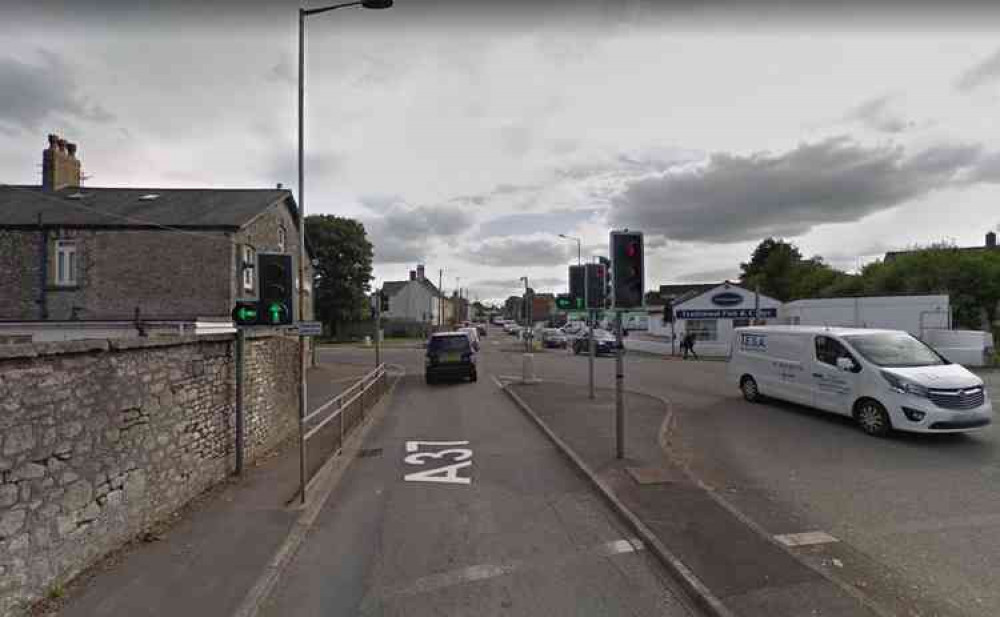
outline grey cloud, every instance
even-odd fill
[[[969,92],[983,85],[996,80],[1000,77],[1000,49],[998,51],[969,69],[961,75],[955,84],[956,89],[962,92]]]
[[[476,263],[494,266],[549,266],[567,263],[569,254],[567,243],[555,236],[507,236],[488,238],[479,244],[465,251],[465,257]]]
[[[366,208],[380,216],[362,217],[375,249],[375,260],[380,263],[398,263],[415,261],[426,258],[431,249],[431,244],[442,239],[459,235],[469,229],[472,224],[472,216],[461,209],[449,206],[411,206],[390,196],[367,196],[362,201]]]
[[[915,126],[914,122],[908,122],[893,114],[888,108],[888,104],[891,98],[890,96],[882,96],[864,102],[848,112],[846,119],[859,122],[870,129],[887,133],[900,133]]]
[[[680,282],[688,283],[701,282],[720,282],[724,280],[735,281],[739,275],[739,269],[737,265],[732,267],[715,269],[698,271],[684,274],[679,277]]]
[[[90,101],[80,93],[78,84],[71,67],[57,54],[44,50],[39,50],[40,63],[30,64],[14,58],[0,59],[0,125],[6,134],[17,131],[38,131],[46,123],[56,118],[101,123],[107,123],[115,119],[114,115],[99,104]]]
[[[770,235],[797,237],[818,224],[855,221],[879,211],[891,208],[940,188],[970,182],[983,158],[977,146],[948,146],[929,148],[908,158],[901,146],[882,145],[867,148],[844,136],[812,144],[803,144],[783,154],[759,153],[743,156],[722,153],[712,155],[704,165],[634,182],[615,200],[611,213],[611,224],[663,234],[676,240],[730,242],[753,240]]]
[[[267,79],[271,81],[289,84],[297,84],[297,76],[293,71],[291,59],[288,55],[283,55],[279,61],[270,69],[266,75]]]
[[[585,221],[595,214],[595,210],[567,210],[563,209],[541,213],[522,213],[507,215],[486,221],[480,225],[478,233],[484,237],[507,235],[519,233],[528,234],[538,232],[545,232],[557,234],[569,232],[579,224]]]

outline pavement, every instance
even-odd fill
[[[890,615],[958,615],[982,617],[1000,616],[1000,589],[995,580],[1000,567],[1000,436],[996,425],[966,435],[920,435],[897,433],[884,440],[865,436],[849,419],[782,402],[745,403],[736,388],[726,383],[724,362],[677,361],[645,354],[626,354],[625,387],[667,399],[673,414],[666,455],[723,500],[746,521],[774,538],[802,532],[822,532],[837,540],[808,547],[793,547],[794,554],[819,571],[854,589]],[[587,358],[569,355],[535,354],[535,373],[544,380],[574,383],[585,389]],[[598,387],[611,388],[614,383],[614,359],[598,359],[595,378]],[[1000,371],[980,371],[990,388],[993,401],[1000,400]],[[519,354],[502,354],[508,359],[504,375],[520,374]]]
[[[628,411],[624,459],[616,459],[614,427],[614,391],[600,388],[594,400],[588,399],[586,389],[570,384],[547,382],[531,384],[512,383],[507,386],[576,454],[613,493],[615,497],[649,529],[674,558],[679,559],[732,615],[769,617],[823,615],[834,617],[858,617],[876,614],[854,595],[806,565],[770,538],[745,523],[667,457],[661,446],[670,428],[671,415],[667,403],[657,398],[629,391],[624,402]]]
[[[298,509],[286,506],[297,493],[299,481],[297,441],[290,440],[248,469],[243,478],[226,482],[207,492],[182,512],[169,524],[162,525],[145,541],[137,541],[105,559],[68,586],[61,602],[46,609],[41,606],[36,614],[58,614],[65,617],[158,616],[162,615],[217,616],[232,614],[291,531],[298,517]],[[309,409],[315,408],[351,384],[356,377],[372,369],[370,365],[355,363],[327,363],[309,371]]]

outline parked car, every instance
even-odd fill
[[[432,384],[444,378],[468,379],[473,382],[477,381],[476,354],[468,334],[464,332],[443,332],[433,334],[428,341],[425,362],[425,379],[427,384]]]
[[[480,342],[478,330],[476,327],[461,327],[458,331],[466,334],[469,338],[471,343],[474,350],[478,352],[480,349]]]
[[[568,343],[568,339],[562,331],[556,328],[546,328],[542,330],[541,339],[543,347],[548,348],[566,348]]]
[[[611,333],[606,330],[600,329],[594,329],[593,333],[595,344],[595,353],[599,355],[602,354],[613,354],[617,352],[618,348],[617,340]],[[573,340],[573,352],[576,354],[589,353],[590,336],[588,332],[584,332]]]
[[[732,341],[727,373],[732,384],[740,388],[746,401],[756,402],[765,396],[786,400],[854,418],[864,432],[881,437],[892,430],[936,433],[969,431],[990,425],[993,417],[992,405],[983,381],[967,369],[946,359],[926,344],[904,331],[796,326],[737,327]]]

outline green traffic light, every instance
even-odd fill
[[[276,324],[281,322],[284,311],[285,313],[285,308],[283,304],[276,302],[272,302],[268,307],[268,312],[272,323]]]

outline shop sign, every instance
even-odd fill
[[[744,299],[741,294],[733,292],[721,292],[711,296],[711,301],[715,306],[730,307],[735,306],[743,303]]]
[[[710,309],[688,310],[677,310],[675,314],[678,319],[745,319],[766,318],[775,318],[777,315],[777,308],[764,308],[759,310],[759,317],[756,309]]]

